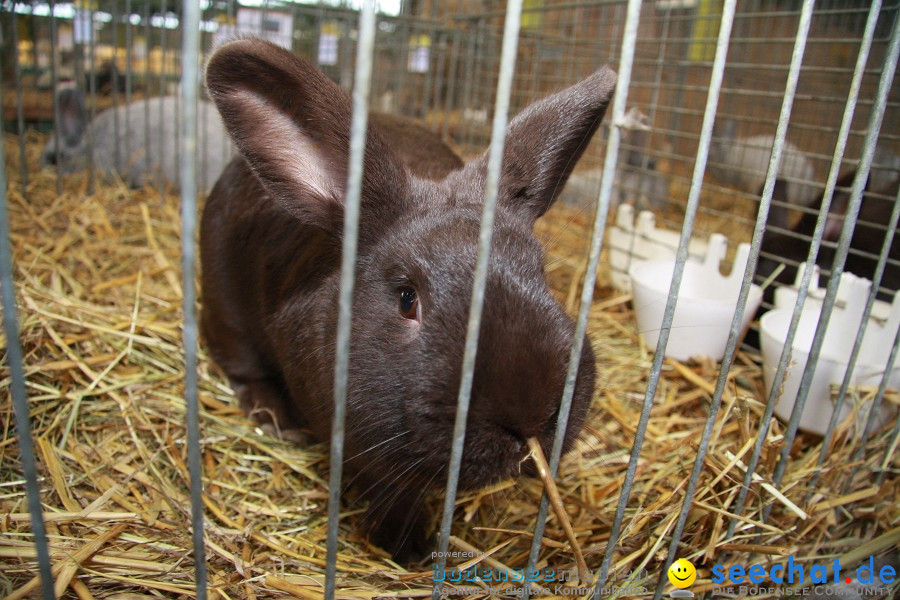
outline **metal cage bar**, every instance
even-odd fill
[[[448,469],[448,476],[440,528],[438,563],[440,570],[445,568],[454,507],[457,493],[466,428],[487,277],[489,256],[499,188],[500,172],[507,129],[508,115],[521,19],[523,0],[511,0],[507,6],[495,107],[485,186],[484,203],[480,226],[479,241],[469,314],[451,452]],[[439,600],[442,581],[435,581],[432,596],[434,600]]]
[[[350,139],[350,153],[344,215],[341,266],[334,388],[334,411],[331,436],[325,595],[326,600],[334,599],[340,505],[340,492],[343,464],[346,404],[349,364],[352,306],[355,275],[366,131],[368,116],[368,104],[374,55],[375,25],[375,0],[366,0],[360,15],[355,77],[352,95],[353,106]]]
[[[95,41],[96,33],[94,4],[91,4],[88,9],[90,24],[89,51],[89,66],[90,70],[89,79],[89,89],[90,99],[87,109],[89,112],[89,119],[92,121],[96,113],[96,91],[97,85],[95,63]],[[90,193],[94,194],[96,183],[96,179],[94,155],[94,134],[92,128],[88,128],[86,139],[88,174],[88,189]]]
[[[895,425],[885,452],[885,456],[875,480],[875,485],[881,485],[885,475],[888,470],[888,464],[900,442],[900,419],[896,419]],[[894,342],[889,361],[889,366],[893,368],[900,346],[900,329],[898,329]]]
[[[736,0],[727,0],[723,6],[713,68],[711,74],[704,116],[684,221],[676,257],[676,261],[647,388],[624,482],[600,574],[592,597],[600,598],[601,588],[607,577],[629,497],[659,380],[666,347],[674,316],[678,293],[688,255],[688,246],[700,198],[702,182],[712,137],[712,130],[722,83],[731,30],[735,14]]]
[[[118,47],[114,43],[115,51],[112,58],[111,83],[111,88],[110,88],[113,112],[113,120],[112,124],[114,148],[114,165],[122,165],[123,150],[121,146],[122,138],[120,134],[122,125],[120,117],[120,112],[116,109],[120,106],[119,89],[118,56]],[[118,0],[111,0],[110,5],[111,22],[113,30],[114,41],[118,34]]]
[[[12,55],[16,92],[16,121],[19,151],[20,169],[20,182],[22,195],[25,196],[28,185],[28,174],[25,138],[25,132],[22,77],[19,50],[18,19],[16,11],[16,2],[11,6],[12,18],[12,40],[14,51]],[[0,165],[5,164],[0,160]]]
[[[620,127],[625,115],[634,55],[636,46],[641,4],[640,0],[630,0],[627,9],[624,34],[617,79],[617,86],[612,106],[612,126],[610,131],[592,234],[592,238],[575,330],[573,344],[569,357],[567,371],[549,464],[551,474],[554,478],[557,473],[574,393],[578,371],[597,275],[599,261],[613,189],[613,175],[616,170],[621,134]],[[542,495],[527,565],[527,570],[535,567],[540,553],[541,540],[546,522],[549,504],[548,496],[545,491]],[[524,597],[528,598],[529,586],[523,586]]]
[[[182,270],[184,329],[186,419],[188,460],[190,480],[191,516],[197,599],[204,600],[207,596],[207,571],[205,559],[201,452],[200,447],[197,362],[198,340],[195,275],[196,254],[195,235],[197,219],[197,191],[196,170],[197,122],[199,46],[199,2],[184,2],[182,20],[184,26],[182,57],[183,86],[181,96],[184,108],[181,122],[183,157],[181,164]]]
[[[861,204],[865,184],[871,165],[877,139],[880,130],[900,51],[900,19],[895,19],[892,37],[879,83],[874,106],[867,127],[864,148],[853,184],[851,195],[839,241],[830,278],[809,356],[785,436],[785,443],[773,475],[774,485],[779,485],[785,472],[790,456],[790,451],[799,426],[799,422],[808,394],[817,365],[828,322],[835,303],[839,281],[849,250],[851,238]],[[771,505],[763,513],[766,517],[771,510]]]
[[[654,600],[661,598],[669,567],[674,561],[691,506],[698,481],[703,468],[706,455],[728,379],[738,340],[741,335],[741,324],[757,263],[785,141],[813,12],[814,0],[806,0],[803,5],[792,56],[790,72],[786,86],[772,151],[768,165],[767,174],[751,244],[750,254],[745,270],[736,308],[733,317],[724,355],[708,415],[685,492],[685,498],[682,504],[665,560],[661,569],[654,595]],[[734,18],[733,11],[729,18]],[[727,48],[728,39],[724,42]]]
[[[790,352],[799,323],[800,316],[807,294],[817,256],[822,240],[824,229],[838,176],[838,171],[850,132],[870,48],[870,44],[866,45],[864,40],[859,52],[852,82],[848,95],[820,212],[815,229],[793,312],[785,344],[768,397],[766,407],[747,467],[740,491],[736,500],[734,513],[740,515],[745,507],[753,475],[759,462],[769,425],[778,397],[778,393],[786,375],[790,357]],[[732,517],[727,530],[727,537],[733,536],[738,521]],[[877,17],[876,5],[873,3],[869,26],[874,27]]]
[[[10,391],[26,492],[27,503],[38,562],[42,596],[44,600],[54,600],[55,596],[51,562],[38,482],[38,473],[31,431],[28,400],[23,362],[23,352],[19,336],[18,317],[13,274],[13,263],[7,201],[7,180],[5,166],[5,145],[0,139],[0,298],[3,310],[3,327],[6,339],[6,349],[7,363],[10,370]],[[2,111],[2,81],[0,81],[0,114]]]
[[[891,375],[893,371],[900,345],[900,329],[899,327],[878,389],[870,407],[869,412],[859,444],[856,449],[851,460],[852,463],[857,463],[861,457],[873,428]],[[860,468],[860,464],[855,464],[848,475],[843,490],[848,490],[853,479]],[[896,436],[885,450],[885,465],[889,461],[896,446]],[[896,225],[896,217],[900,203],[900,194],[898,194],[892,218]],[[883,467],[877,475],[876,482],[880,485],[887,467]]]
[[[61,126],[60,110],[57,93],[58,77],[58,56],[57,47],[58,41],[57,24],[55,16],[55,0],[49,0],[50,16],[50,65],[55,136],[54,145],[54,156],[56,180],[56,193],[61,196],[63,190],[62,185],[61,148],[62,133]]]
[[[837,425],[867,329],[887,261],[888,256],[900,215],[900,195],[895,199],[881,254],[878,259],[870,290],[850,356],[827,430],[822,442],[822,447],[816,465],[821,466],[827,457],[833,433]],[[893,357],[888,362],[878,392],[873,400],[861,440],[854,455],[854,460],[858,459],[868,437],[893,368]],[[810,482],[807,498],[811,497],[821,472],[816,471]],[[852,473],[848,480],[852,481]]]

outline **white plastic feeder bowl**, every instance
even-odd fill
[[[654,214],[649,211],[641,211],[635,220],[635,210],[633,206],[623,203],[617,209],[615,225],[610,229],[608,242],[610,250],[609,257],[612,274],[612,284],[618,289],[625,292],[630,292],[632,288],[629,273],[632,266],[641,262],[661,260],[674,260],[679,243],[680,236],[678,232],[656,227]],[[700,240],[692,239],[689,244],[689,258],[700,261],[707,254],[707,242]]]
[[[833,413],[831,386],[841,386],[872,282],[849,273],[843,273],[838,289],[837,302],[831,316],[805,406],[798,426],[805,431],[824,435]],[[879,386],[900,320],[900,294],[896,294],[887,320],[870,318],[850,384]],[[781,394],[775,408],[775,412],[782,420],[789,420],[794,407],[803,373],[806,367],[821,308],[821,301],[808,301],[803,308],[792,348],[791,361]],[[792,305],[785,308],[778,308],[765,314],[760,321],[764,379],[767,391],[771,388],[787,335],[793,309]],[[900,365],[893,370],[888,385],[894,388],[900,386]],[[850,398],[845,398],[839,422],[845,419],[852,409]],[[878,417],[882,424],[889,418],[892,410],[883,403]],[[859,419],[867,417],[868,410],[860,410]]]
[[[796,303],[798,292],[801,282],[805,263],[803,263],[796,273],[794,286],[776,286],[774,297],[774,308],[792,311]],[[820,271],[818,266],[814,264],[807,297],[804,307],[809,308],[814,307],[820,312],[827,289],[817,286],[820,279]],[[871,319],[885,321],[890,318],[891,304],[880,300],[875,300],[871,314]]]
[[[749,245],[739,245],[731,273],[727,277],[720,274],[718,265],[725,256],[727,241],[721,234],[712,234],[705,260],[702,264],[691,261],[686,262],[671,330],[665,355],[682,361],[702,355],[720,361],[723,357],[749,254]],[[630,274],[638,327],[648,345],[654,348],[657,343],[675,263],[674,259],[639,263],[632,266]],[[742,323],[742,330],[746,330],[762,299],[762,291],[758,286],[752,285]]]

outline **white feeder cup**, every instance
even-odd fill
[[[871,287],[871,281],[844,272],[840,279],[835,306],[831,315],[799,427],[805,431],[824,435],[834,410],[834,399],[843,380]],[[857,361],[850,380],[850,386],[866,385],[875,388],[880,384],[900,321],[900,294],[895,294],[893,304],[881,303],[870,317]],[[821,311],[824,290],[818,287],[818,271],[816,267],[792,346],[791,360],[782,391],[775,408],[776,415],[786,421],[790,418],[807,362]],[[765,314],[760,321],[764,379],[767,391],[771,388],[787,335],[797,291],[788,289],[776,298],[776,309]],[[840,420],[844,421],[854,406],[849,393],[843,405]],[[877,422],[886,422],[894,410],[883,402]],[[900,366],[894,368],[889,379],[889,387],[900,387]],[[868,407],[860,407],[857,425],[860,432],[868,416]],[[805,266],[801,264],[797,277],[797,287]]]
[[[727,239],[719,233],[710,236],[705,259],[702,264],[690,260],[686,262],[669,339],[665,355],[682,361],[701,356],[719,360],[723,358],[749,254],[749,244],[739,244],[730,274],[724,277],[720,272],[720,263],[727,252]],[[636,318],[639,330],[648,346],[654,347],[657,343],[675,263],[674,258],[639,263],[632,266],[630,272]],[[745,331],[762,300],[762,292],[758,285],[752,285],[741,324],[741,333]]]

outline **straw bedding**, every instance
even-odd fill
[[[41,139],[29,139],[30,181],[24,197],[19,183],[16,138],[6,137],[8,189],[20,322],[43,502],[59,594],[81,598],[194,597],[185,439],[181,334],[180,244],[177,200],[150,189],[130,190],[121,185],[102,185],[89,195],[84,175],[69,176],[58,196],[53,171],[36,172]],[[731,376],[679,554],[701,566],[694,592],[709,588],[709,570],[701,565],[730,561],[773,563],[792,551],[798,559],[842,556],[842,563],[897,544],[900,513],[896,452],[886,446],[893,423],[870,437],[854,480],[847,481],[850,457],[856,446],[850,421],[840,427],[811,498],[806,497],[821,439],[800,435],[779,495],[755,485],[733,544],[756,544],[753,548],[723,546],[729,511],[739,490],[742,471],[762,413],[763,383],[756,358],[740,354]],[[322,443],[302,448],[267,436],[242,415],[221,374],[201,350],[200,389],[206,548],[212,598],[320,597],[323,591],[327,492],[327,449]],[[635,332],[628,297],[600,287],[591,314],[589,332],[601,373],[591,417],[575,450],[564,459],[556,481],[579,546],[595,575],[603,556],[645,390],[651,357]],[[714,364],[666,362],[614,562],[618,573],[641,568],[634,583],[652,590],[683,495],[718,370]],[[523,478],[459,496],[450,549],[488,552],[480,566],[521,568],[525,565],[542,486],[539,480]],[[4,362],[0,408],[0,596],[22,597],[35,588],[36,567]],[[338,584],[340,598],[429,596],[433,577],[429,560],[416,569],[402,569],[359,535],[360,506],[346,503],[342,512]],[[560,206],[542,220],[537,232],[546,241],[549,282],[572,313],[576,310],[591,214]],[[557,517],[549,517],[540,565],[563,569],[574,566],[573,553]],[[773,421],[758,472],[766,477],[782,444],[782,424]],[[756,523],[763,506],[775,509],[765,524]],[[874,486],[873,470],[889,470],[881,486]]]

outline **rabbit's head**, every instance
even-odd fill
[[[88,119],[83,92],[73,87],[68,86],[57,90],[56,99],[59,120],[44,149],[41,157],[42,165],[55,165],[58,157],[61,170],[65,172],[74,172],[85,167],[86,160],[86,145],[85,141],[88,124]]]
[[[396,139],[370,122],[366,138],[352,327],[347,418],[347,456],[373,470],[383,469],[384,484],[444,482],[459,389],[487,173],[487,153],[436,181],[414,176],[415,166],[401,161]],[[528,107],[510,122],[505,147],[461,474],[462,486],[478,486],[515,474],[528,452],[525,439],[536,435],[548,451],[556,424],[570,351],[574,341],[574,325],[545,284],[542,246],[533,233],[534,221],[550,208],[601,120],[614,89],[615,73],[603,68],[579,83]],[[311,389],[313,380],[331,382],[332,372],[311,374],[309,352],[329,357],[320,363],[332,368],[337,314],[337,283],[347,181],[351,106],[349,96],[313,66],[285,50],[259,40],[247,39],[223,45],[209,60],[206,83],[229,132],[265,192],[296,224],[296,233],[316,245],[315,266],[296,270],[297,280],[264,283],[302,296],[304,322],[278,322],[269,326],[290,329],[293,340],[315,340],[317,347],[305,349],[304,360],[280,365],[291,391],[316,400],[301,408],[325,437],[332,410],[330,387]],[[594,390],[594,362],[590,344],[585,342],[565,441],[568,448],[580,430]],[[302,260],[288,255],[271,260]],[[270,253],[263,239],[260,253]],[[312,278],[322,283],[309,290]],[[247,198],[248,208],[259,200]]]

